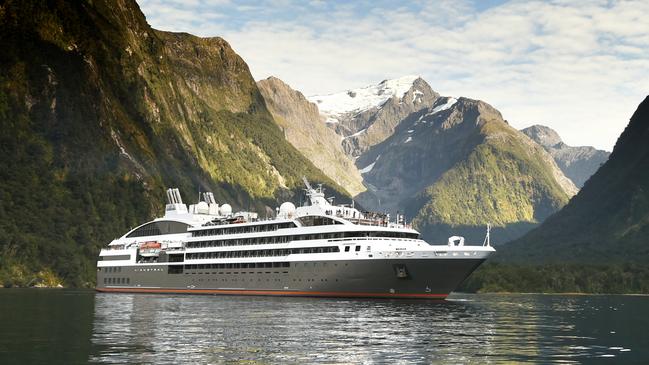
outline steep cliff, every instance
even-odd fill
[[[213,191],[220,203],[226,201],[238,208],[255,208],[261,211],[274,207],[278,199],[291,199],[298,190],[302,174],[315,181],[321,181],[343,194],[343,190],[316,168],[284,139],[283,133],[275,124],[244,61],[220,38],[203,39],[186,34],[175,34],[153,30],[133,0],[59,2],[4,1],[0,7],[0,112],[0,146],[3,156],[0,163],[0,278],[7,284],[27,285],[39,276],[73,285],[91,285],[94,274],[94,263],[99,247],[128,229],[161,212],[165,186],[179,186],[189,201],[197,189]]]
[[[485,102],[462,98],[440,97],[433,106],[411,116],[400,124],[393,135],[361,156],[357,161],[369,190],[357,198],[364,206],[391,211],[404,210],[427,239],[439,242],[454,234],[462,234],[474,241],[482,238],[485,224],[490,223],[497,227],[494,237],[503,242],[521,235],[563,206],[577,189],[561,172],[550,155],[539,145],[508,125],[497,110]]]
[[[619,138],[607,162],[589,179],[581,190],[561,211],[550,217],[539,227],[518,240],[506,246],[499,255],[500,260],[511,262],[557,263],[561,262],[600,263],[610,264],[624,262],[636,262],[645,265],[649,256],[649,188],[649,96],[639,106],[626,128]]]
[[[319,95],[308,97],[311,101],[317,104],[329,127],[335,130],[342,138],[342,145],[346,153],[356,158],[373,146],[383,141],[393,134],[397,126],[406,118],[413,113],[433,105],[439,96],[424,80],[416,76],[406,76],[401,78],[383,81],[378,84],[327,95]]]
[[[347,190],[350,194],[355,195],[366,190],[362,183],[362,178],[355,166],[352,158],[345,154],[341,144],[341,139],[332,129],[328,128],[322,119],[316,105],[306,99],[302,93],[293,89],[282,81],[274,77],[270,77],[257,83],[269,109],[279,127],[283,130],[286,139],[299,151],[328,176]]]

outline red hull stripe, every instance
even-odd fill
[[[237,295],[277,296],[307,296],[330,297],[357,297],[380,298],[414,298],[437,299],[442,299],[446,298],[448,294],[416,293],[376,293],[354,292],[329,292],[307,291],[285,291],[263,290],[231,290],[209,289],[180,289],[148,288],[95,288],[100,292],[124,292],[147,293],[168,293],[191,294],[214,294]]]

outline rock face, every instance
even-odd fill
[[[557,132],[547,126],[535,125],[524,129],[520,131],[541,145],[548,151],[564,174],[574,182],[577,187],[581,188],[584,184],[608,158],[610,153],[606,151],[596,149],[589,146],[574,147],[566,145],[561,139]]]
[[[433,105],[439,96],[424,80],[416,76],[407,76],[398,79],[382,81],[378,84],[333,94],[312,96],[308,99],[315,103],[325,118],[327,124],[332,128],[343,138],[342,145],[346,153],[356,158],[373,146],[383,141],[393,134],[397,126],[404,119],[413,113]]]
[[[639,106],[626,128],[619,138],[609,158],[585,184],[579,193],[560,211],[546,220],[541,226],[503,248],[500,256],[502,260],[519,261],[539,263],[544,262],[579,262],[606,263],[637,262],[645,265],[649,256],[649,247],[646,242],[649,234],[649,160],[649,96]]]
[[[283,130],[287,140],[299,151],[303,154],[318,168],[353,195],[356,195],[366,190],[362,182],[362,177],[355,165],[352,158],[346,155],[340,142],[340,137],[330,128],[322,120],[317,106],[305,98],[303,94],[295,90],[277,78],[270,77],[257,83],[269,109],[279,127]]]
[[[29,283],[35,272],[49,269],[68,285],[89,285],[94,279],[94,261],[100,247],[132,227],[161,212],[165,186],[179,186],[187,201],[192,201],[197,189],[213,191],[219,202],[229,202],[237,208],[264,210],[300,191],[302,175],[329,185],[331,194],[344,194],[344,190],[327,177],[287,142],[271,116],[245,62],[220,38],[203,39],[189,35],[155,31],[147,23],[134,0],[107,1],[45,2],[5,1],[0,6],[0,146],[3,156],[0,161],[0,279],[7,285]]]
[[[368,209],[406,214],[429,241],[444,242],[449,235],[461,234],[473,241],[483,239],[485,224],[490,223],[495,226],[494,236],[500,243],[519,237],[560,208],[579,190],[563,173],[551,155],[540,145],[507,124],[497,110],[482,101],[439,96],[421,77],[407,76],[398,79],[382,81],[378,84],[333,94],[308,97],[317,105],[327,126],[336,132],[343,141],[339,143],[350,158],[354,158],[367,190],[356,195],[355,199]],[[548,143],[559,136],[549,135],[543,140]],[[317,164],[313,157],[308,157]]]
[[[393,135],[364,153],[357,161],[369,190],[356,198],[365,206],[379,210],[406,212],[426,238],[439,242],[451,235],[459,233],[475,241],[483,236],[486,222],[498,227],[496,235],[502,242],[520,235],[562,207],[578,189],[563,175],[552,158],[542,147],[508,125],[497,110],[482,101],[460,98],[439,97],[434,105],[410,116],[398,125]]]

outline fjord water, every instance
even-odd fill
[[[649,297],[631,296],[598,296],[453,294],[447,301],[378,300],[126,294],[102,294],[91,291],[18,289],[0,289],[0,364],[41,363],[45,364],[104,363],[218,363],[243,361],[257,363],[426,363],[434,362],[469,363],[531,362],[550,363],[641,363],[649,360]]]

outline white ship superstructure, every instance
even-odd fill
[[[351,205],[335,205],[326,198],[321,187],[313,189],[305,179],[308,202],[299,208],[288,202],[281,205],[272,219],[261,220],[252,212],[233,212],[229,204],[218,205],[211,193],[203,193],[202,202],[186,207],[177,189],[168,189],[165,216],[135,228],[101,250],[98,263],[97,291],[177,293],[274,295],[312,296],[428,298],[444,298],[453,290],[495,250],[490,246],[488,236],[482,245],[468,246],[461,237],[452,237],[444,245],[430,245],[419,238],[419,233],[405,223],[401,215],[392,223],[387,214],[363,212]]]

